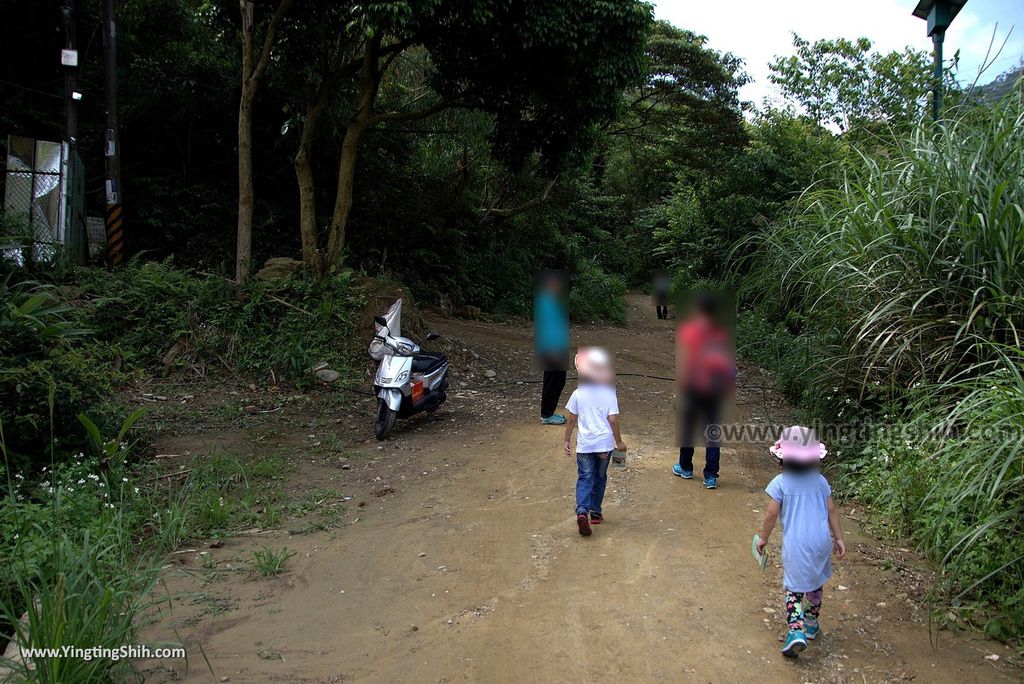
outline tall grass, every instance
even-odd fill
[[[137,643],[138,620],[155,606],[153,590],[158,575],[153,566],[131,564],[124,556],[125,546],[120,528],[112,525],[97,539],[92,539],[87,532],[79,542],[63,536],[54,540],[54,552],[45,567],[30,570],[28,566],[19,571],[15,605],[23,606],[26,614],[16,622],[15,636],[21,648],[58,649],[66,647],[118,649]],[[48,683],[123,681],[131,670],[130,662],[103,658],[49,657],[38,656],[26,661],[16,660],[6,664],[22,681]],[[17,619],[13,613],[8,619]]]
[[[810,189],[800,198],[790,218],[752,241],[746,292],[753,301],[798,328],[795,332],[818,343],[806,369],[818,384],[860,399],[877,421],[872,437],[841,464],[848,490],[873,506],[892,533],[908,536],[943,565],[940,591],[959,617],[978,618],[990,633],[1003,637],[1024,632],[1024,358],[1020,336],[1024,322],[1024,104],[1018,91],[997,106],[958,109],[940,125],[926,124],[839,163],[833,183]]]
[[[0,622],[3,639],[12,638],[20,647],[21,657],[0,661],[0,675],[11,681],[50,683],[124,681],[131,672],[131,663],[117,658],[54,657],[40,652],[29,658],[24,649],[104,648],[114,650],[137,644],[139,622],[162,600],[154,591],[159,572],[158,555],[169,548],[140,538],[143,522],[149,519],[152,510],[124,466],[128,456],[127,434],[141,412],[136,412],[126,421],[115,438],[105,439],[92,422],[82,417],[82,425],[89,429],[96,454],[82,454],[44,469],[44,479],[27,478],[11,468],[0,422],[0,453],[6,490],[0,498]]]
[[[860,389],[878,383],[897,394],[919,382],[941,382],[973,375],[1000,358],[1000,344],[1020,345],[1020,326],[1024,316],[1024,106],[1018,93],[993,110],[965,110],[939,128],[924,123],[905,138],[893,138],[883,152],[862,150],[838,169],[836,185],[807,191],[792,218],[758,239],[749,286],[785,308],[804,311],[818,328],[838,333],[842,342],[832,353],[833,367]]]

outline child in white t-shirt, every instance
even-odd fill
[[[625,452],[627,448],[621,439],[618,416],[619,412],[610,357],[605,351],[595,348],[581,348],[575,361],[579,377],[579,385],[565,405],[568,413],[564,447],[567,456],[572,457],[571,439],[574,431],[578,428],[576,451],[578,474],[576,490],[576,514],[579,533],[585,537],[591,534],[591,525],[600,524],[603,520],[601,509],[607,482],[607,474],[611,452],[615,449]]]

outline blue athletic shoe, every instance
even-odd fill
[[[673,472],[675,475],[687,480],[692,479],[693,477],[693,470],[685,470],[678,464],[673,465]]]
[[[808,640],[815,640],[820,633],[820,627],[817,620],[810,620],[805,618],[804,623],[804,629],[805,635]]]
[[[564,425],[566,422],[566,418],[563,416],[558,414],[554,414],[546,418],[542,418],[541,423],[545,425]]]
[[[708,489],[717,489],[717,477],[705,477],[704,480],[704,486]]]
[[[790,630],[784,644],[781,650],[782,654],[787,657],[794,658],[798,657],[799,653],[805,650],[807,646],[806,639],[803,630]]]

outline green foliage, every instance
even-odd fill
[[[595,262],[585,260],[578,263],[576,270],[572,273],[571,286],[568,303],[570,317],[577,321],[595,321],[607,319],[620,323],[625,323],[625,310],[623,297],[627,288],[620,277],[605,273]]]
[[[793,43],[796,53],[788,57],[778,57],[772,60],[770,81],[781,87],[784,94],[819,124],[835,126],[845,130],[866,124],[881,122],[898,125],[914,124],[924,110],[927,95],[932,86],[931,59],[927,53],[907,48],[885,54],[871,51],[872,42],[863,37],[853,41],[842,38],[810,42],[794,34]]]
[[[886,521],[885,532],[910,537],[944,567],[938,590],[951,598],[950,603],[960,609],[958,615],[997,637],[1006,639],[1024,628],[1024,545],[1019,528],[1024,512],[1024,478],[1020,466],[1020,427],[1024,412],[1024,358],[1014,349],[1015,362],[980,376],[943,388],[941,394],[928,387],[915,394],[911,406],[894,425],[881,427],[860,455],[843,465],[852,493],[876,508],[878,521]]]
[[[132,423],[127,421],[116,439],[95,438],[102,445],[114,445],[104,451],[110,462],[104,469],[97,458],[81,455],[44,472],[42,481],[15,470],[1,442],[7,491],[0,504],[0,624],[15,632],[23,647],[60,649],[64,646],[117,648],[138,642],[137,630],[141,620],[155,605],[151,597],[159,568],[150,555],[170,550],[156,543],[139,544],[140,533],[152,510],[124,465],[129,453],[123,441]],[[121,680],[130,669],[127,661],[105,659],[51,658],[40,656],[31,661],[32,671],[19,663],[3,663],[31,682],[52,682]]]
[[[175,497],[182,512],[182,520],[158,518],[157,523],[170,529],[180,527],[181,538],[197,537],[222,537],[245,526],[270,526],[279,519],[279,482],[284,471],[284,463],[280,457],[266,455],[244,458],[222,453],[215,453],[196,463]]]
[[[944,567],[939,593],[955,614],[1002,638],[1024,631],[1024,547],[1019,542],[1024,493],[1020,464],[1020,426],[1024,417],[1024,362],[1017,335],[1024,318],[1024,273],[1020,272],[1024,245],[1024,132],[1024,104],[1017,93],[992,109],[960,108],[938,128],[926,123],[889,141],[882,155],[861,148],[838,164],[837,185],[809,189],[790,217],[747,244],[752,270],[746,284],[748,298],[764,314],[741,317],[741,337],[756,360],[778,370],[784,388],[818,418],[833,424],[850,418],[875,424],[864,444],[845,446],[840,461],[842,488],[872,505],[888,533],[910,537]],[[829,386],[839,403],[829,405]]]
[[[737,57],[708,48],[704,37],[663,22],[656,22],[647,44],[648,74],[641,84],[625,93],[625,112],[606,132],[598,148],[594,166],[594,186],[603,197],[602,213],[609,230],[619,238],[617,270],[633,285],[647,281],[653,268],[685,263],[696,271],[714,270],[709,264],[736,217],[719,217],[719,201],[734,192],[725,179],[731,162],[747,143],[738,90],[748,80]],[[693,248],[705,250],[693,260]]]
[[[295,551],[291,551],[286,547],[279,550],[275,550],[271,547],[267,546],[253,552],[253,562],[256,569],[263,577],[270,577],[280,575],[283,571],[288,560],[299,553]]]
[[[919,382],[933,382],[971,374],[1000,356],[998,344],[1014,344],[1024,312],[1024,188],[1014,180],[1024,174],[1024,109],[1018,96],[986,115],[968,113],[937,131],[925,124],[905,138],[895,138],[887,155],[874,157],[863,152],[843,165],[840,186],[807,192],[793,217],[767,233],[759,247],[751,288],[815,321],[816,328],[842,332],[842,349],[835,350],[835,358],[858,395],[877,383],[894,394]]]
[[[0,420],[7,432],[6,449],[12,462],[25,467],[33,457],[41,459],[37,464],[49,462],[54,454],[86,448],[80,432],[74,428],[76,416],[86,409],[96,409],[106,420],[112,412],[104,405],[111,391],[112,370],[96,363],[107,354],[89,338],[88,331],[78,326],[73,319],[71,307],[62,299],[63,293],[60,289],[31,281],[17,282],[9,275],[0,290]]]
[[[297,277],[251,282],[240,295],[225,279],[198,276],[167,262],[133,263],[117,271],[86,270],[79,273],[78,297],[85,304],[76,311],[84,323],[94,330],[98,339],[114,346],[123,357],[127,369],[153,371],[164,367],[191,368],[203,373],[225,367],[255,376],[274,372],[277,377],[300,383],[308,379],[307,369],[316,362],[325,361],[343,369],[349,365],[356,351],[350,341],[355,333],[355,318],[364,300],[349,271],[319,281]],[[169,352],[174,353],[168,364],[165,360]]]
[[[70,647],[111,649],[115,653],[125,645],[138,643],[136,620],[154,611],[155,604],[150,597],[157,580],[156,568],[148,567],[137,568],[123,565],[124,542],[115,537],[121,530],[109,529],[97,540],[86,535],[80,544],[63,537],[52,543],[55,548],[48,567],[39,574],[17,577],[15,599],[4,602],[3,617],[10,623],[18,619],[18,613],[10,611],[13,605],[24,609],[27,620],[16,622],[15,633],[22,648],[55,649]],[[41,683],[123,681],[132,669],[129,660],[100,658],[48,657],[39,656],[31,659],[31,670],[25,663],[0,661],[25,681]]]

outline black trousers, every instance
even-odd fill
[[[668,319],[668,306],[666,305],[658,304],[656,307],[657,311],[657,315],[658,319]]]
[[[550,417],[555,411],[558,405],[558,401],[566,383],[566,370],[544,370],[541,401],[541,414],[542,418]]]
[[[716,436],[720,436],[720,432],[708,434],[708,426],[717,426],[722,414],[722,398],[717,395],[686,392],[682,395],[684,403],[681,409],[679,464],[683,470],[692,471],[695,439],[694,430],[698,426],[703,433],[706,460],[703,473],[705,478],[718,477],[720,462],[720,444]]]

